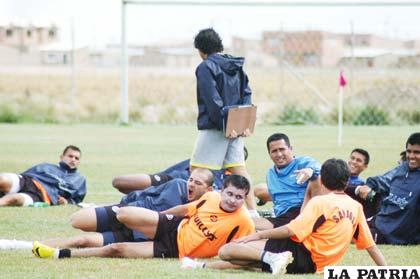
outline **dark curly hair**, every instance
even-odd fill
[[[194,47],[196,48],[205,54],[209,55],[214,53],[221,52],[222,52],[224,48],[222,42],[222,41],[218,33],[211,28],[207,28],[209,29],[204,29],[199,31],[199,33],[195,36],[194,41]]]

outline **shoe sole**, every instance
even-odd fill
[[[272,274],[272,275],[283,274],[285,274],[287,271],[287,266],[291,263],[293,262],[294,258],[292,254],[292,253],[288,252],[290,253],[287,253],[287,264],[283,266],[278,271],[274,273],[273,271]]]

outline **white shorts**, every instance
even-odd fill
[[[1,173],[1,175],[6,177],[8,180],[12,182],[11,186],[10,191],[4,194],[16,193],[20,191],[21,190],[20,181],[21,176],[17,174],[13,173]]]
[[[223,168],[230,168],[240,166],[245,166],[244,155],[244,143],[243,138],[239,137],[240,138],[230,139],[226,138],[222,131],[214,130],[199,130],[197,138],[191,158],[190,165],[194,167],[205,168],[215,170],[219,170]]]
[[[32,198],[28,194],[22,193],[18,193],[21,189],[20,180],[22,177],[23,176],[13,173],[2,173],[0,174],[6,177],[6,178],[12,182],[9,192],[5,193],[6,194],[17,194],[23,197],[24,198],[24,202],[22,206],[28,206],[33,204],[34,202]]]

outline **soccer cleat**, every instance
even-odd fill
[[[40,243],[36,241],[34,241],[32,251],[35,256],[41,258],[58,258],[55,256],[56,254],[57,249],[56,249]]]
[[[266,201],[256,198],[256,203],[258,206],[262,206],[266,204]]]
[[[182,261],[181,268],[184,269],[191,269],[204,268],[204,262],[199,262],[195,260],[188,257],[184,257],[183,259],[182,257]]]
[[[293,262],[293,256],[291,252],[288,251],[280,253],[274,254],[272,260],[270,264],[271,272],[273,275],[280,274],[285,274],[287,270],[287,266],[291,263]]]

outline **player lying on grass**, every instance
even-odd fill
[[[103,207],[82,209],[71,216],[71,220],[72,226],[79,229],[93,233],[66,239],[55,239],[41,242],[54,247],[99,247],[113,243],[120,242],[136,242],[148,240],[143,233],[138,231],[129,229],[118,221],[116,212],[120,207],[129,206],[133,206],[145,208],[155,211],[163,211],[178,205],[184,204],[198,200],[205,193],[212,190],[213,180],[213,176],[212,172],[206,169],[196,169],[191,174],[187,182],[181,179],[175,179],[157,187],[150,188],[142,191],[138,191],[134,201],[127,203]]]
[[[363,212],[362,205],[348,196],[344,192],[349,176],[348,166],[343,160],[329,159],[321,167],[321,182],[326,188],[326,194],[314,197],[309,201],[299,216],[288,224],[277,228],[258,232],[248,236],[241,238],[223,246],[219,251],[219,257],[226,262],[216,262],[205,265],[187,258],[183,260],[183,267],[188,268],[201,267],[218,268],[261,267],[263,271],[274,273],[322,273],[325,266],[337,264],[343,258],[353,239],[358,249],[366,249],[370,256],[377,265],[386,265],[385,259],[373,240]]]
[[[86,194],[86,179],[78,173],[77,168],[80,164],[81,152],[79,148],[70,144],[64,150],[60,158],[59,164],[42,163],[34,166],[20,174],[10,173],[0,173],[0,206],[28,206],[32,205],[36,202],[44,202],[50,205],[63,205],[68,203],[75,204],[83,201]]]
[[[174,179],[180,179],[187,180],[190,175],[190,158],[185,160],[177,163],[162,171],[152,174],[147,174],[143,173],[122,175],[118,176],[113,179],[112,184],[116,189],[125,194],[127,194],[137,190],[143,190],[148,188],[152,186],[159,186],[165,183]],[[227,172],[225,168],[220,170],[213,170],[214,178],[214,186],[213,184],[215,190],[220,190],[222,186],[225,176]],[[248,155],[248,151],[246,147],[244,147],[244,157],[246,162]]]
[[[154,257],[175,258],[188,256],[198,258],[214,257],[222,245],[240,237],[250,234],[254,231],[254,225],[243,205],[250,188],[248,180],[240,175],[231,175],[225,181],[221,192],[209,192],[205,194],[198,200],[188,204],[175,207],[160,213],[143,208],[129,207],[122,207],[117,210],[116,219],[127,227],[141,232],[152,241],[133,243],[116,243],[99,248],[69,249],[55,249],[34,241],[33,252],[37,257],[46,258],[87,257],[93,256],[105,257],[148,258]]]
[[[118,221],[116,217],[116,209],[123,206],[134,206],[146,208],[156,211],[162,211],[178,205],[183,204],[197,200],[205,193],[212,190],[213,178],[212,172],[206,169],[196,169],[191,174],[187,181],[180,179],[175,179],[156,187],[149,188],[145,190],[132,192],[122,200],[127,201],[120,204],[102,207],[82,209],[71,216],[71,223],[73,227],[90,233],[80,235],[74,237],[43,240],[42,243],[55,247],[65,248],[74,247],[99,247],[113,243],[120,242],[138,242],[148,240],[143,234],[137,231],[129,229]],[[27,241],[19,241],[7,239],[0,239],[0,249],[25,249],[32,247],[32,243]]]

